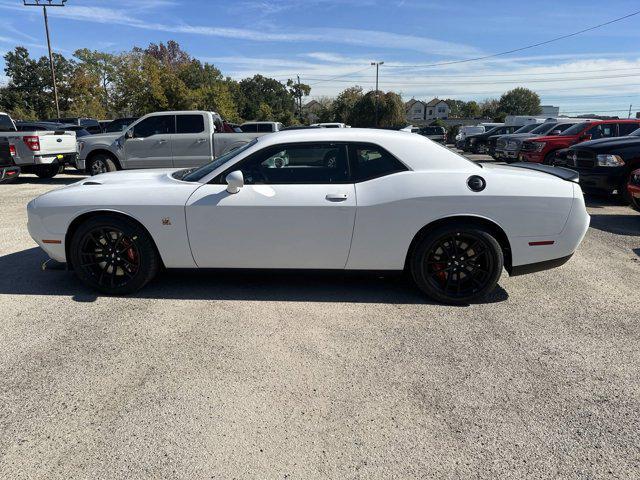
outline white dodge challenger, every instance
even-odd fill
[[[532,164],[500,165],[476,164],[421,136],[404,132],[363,129],[313,129],[287,131],[264,136],[197,169],[123,171],[98,175],[42,195],[28,203],[28,226],[31,236],[52,259],[67,263],[84,283],[109,295],[128,294],[145,286],[161,268],[312,269],[395,271],[407,270],[423,293],[443,303],[471,303],[494,289],[504,267],[511,276],[548,269],[566,263],[581,242],[590,223],[575,171]]]

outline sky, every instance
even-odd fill
[[[69,57],[79,47],[116,53],[174,39],[194,57],[215,64],[226,75],[240,80],[257,73],[284,81],[297,76],[312,87],[311,98],[334,96],[348,86],[359,85],[366,90],[375,88],[375,69],[370,62],[383,61],[380,71],[380,89],[398,91],[406,99],[453,98],[472,101],[495,97],[520,85],[538,91],[544,104],[561,106],[561,114],[597,113],[627,117],[630,104],[635,115],[640,106],[640,15],[557,42],[485,60],[434,66],[438,64],[476,58],[541,42],[608,21],[640,9],[639,0],[554,0],[516,1],[480,0],[299,0],[68,0],[65,7],[48,9],[53,49]],[[22,0],[0,0],[0,55],[19,45],[27,47],[34,56],[46,55],[46,41],[41,9],[22,6]],[[0,85],[7,81],[0,71]]]

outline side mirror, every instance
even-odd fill
[[[232,172],[227,175],[225,179],[227,183],[227,192],[231,194],[237,194],[244,185],[244,180],[243,173],[238,170]]]
[[[126,131],[125,136],[126,139],[129,139],[133,138],[134,134],[133,129],[130,129]]]
[[[592,135],[590,134],[585,134],[580,137],[580,141],[588,141],[592,139]]]

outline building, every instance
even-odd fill
[[[447,103],[437,98],[427,102],[413,99],[405,103],[406,121],[414,123],[418,123],[422,122],[427,123],[437,119],[448,119],[450,112],[450,108]]]
[[[540,115],[542,116],[549,117],[558,117],[559,115],[560,107],[553,106],[549,105],[542,105],[541,107],[541,111]]]
[[[319,113],[322,109],[322,105],[316,100],[311,100],[302,107],[302,113],[304,117],[308,123],[316,123],[319,118]]]

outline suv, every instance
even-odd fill
[[[585,121],[574,125],[558,135],[543,136],[525,140],[523,143],[520,155],[520,160],[529,162],[551,164],[556,160],[556,152],[560,150],[585,141],[624,136],[639,128],[640,128],[640,119],[622,120],[612,120]]]
[[[504,125],[500,126],[494,127],[481,134],[468,136],[465,140],[463,151],[469,151],[476,154],[488,152],[488,143],[489,137],[496,135],[512,134],[522,126]]]
[[[567,150],[564,161],[556,161],[555,165],[566,166],[579,172],[580,176],[579,180],[582,190],[611,193],[615,191],[621,195],[630,203],[632,199],[627,187],[631,180],[633,171],[640,168],[640,128],[629,135],[615,138],[608,138],[597,140],[587,141],[573,146]]]

